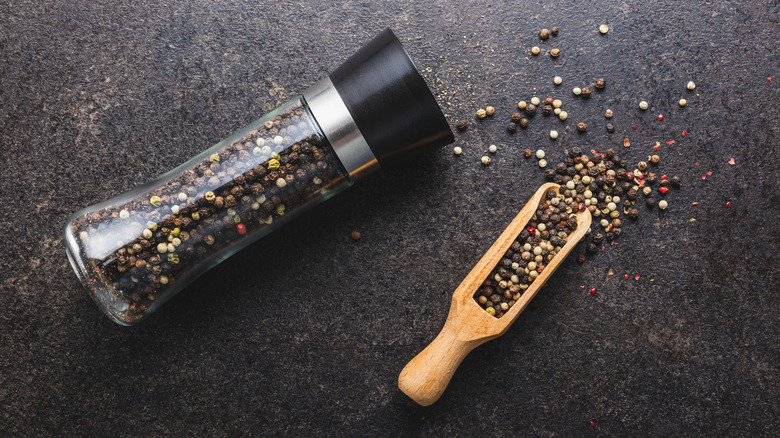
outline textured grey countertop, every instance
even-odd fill
[[[253,435],[586,436],[775,435],[780,425],[780,297],[778,134],[780,6],[777,2],[605,2],[358,2],[335,6],[327,2],[76,2],[50,0],[0,3],[0,236],[0,436],[236,436]],[[472,128],[455,136],[465,154],[455,158],[450,147],[365,181],[210,271],[141,326],[121,328],[102,316],[70,269],[59,234],[64,221],[73,211],[120,193],[161,174],[307,88],[387,25],[393,28],[432,85],[449,120],[468,119]],[[524,148],[544,148],[554,164],[566,147],[615,148],[632,162],[646,158],[656,141],[662,142],[660,173],[681,176],[684,188],[669,194],[666,212],[641,210],[642,218],[627,224],[618,244],[579,264],[571,256],[505,336],[477,348],[461,365],[441,400],[431,408],[418,407],[396,388],[398,373],[438,332],[446,318],[451,293],[544,179],[535,159],[522,158]],[[537,116],[528,130],[509,135],[504,128],[517,101],[535,95],[561,97],[571,117],[565,123]],[[608,81],[607,89],[585,101],[572,97],[570,89],[600,77]],[[563,51],[557,60],[527,53],[536,44]],[[473,111],[490,103],[498,114],[477,124]],[[560,26],[559,37],[540,45],[537,30]],[[488,168],[478,163],[489,143],[500,148]],[[616,134],[605,133],[604,109],[614,109]],[[575,132],[579,120],[590,124],[587,135]],[[645,114],[635,108],[642,98],[652,105]],[[553,127],[562,134],[555,142],[546,136]],[[603,37],[596,30],[603,22],[612,30]],[[698,84],[694,93],[684,91],[688,79]],[[357,243],[349,237],[355,228],[364,235]],[[551,83],[556,74],[565,81],[558,90]],[[676,105],[682,95],[690,102],[684,110]]]

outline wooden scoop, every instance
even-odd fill
[[[495,267],[534,214],[545,194],[550,190],[558,191],[561,186],[548,182],[539,189],[466,277],[453,294],[449,315],[439,335],[420,353],[407,364],[400,374],[398,383],[401,390],[420,405],[427,406],[433,404],[441,396],[458,366],[468,353],[480,344],[503,335],[561,263],[587,232],[591,223],[591,213],[587,210],[576,212],[577,228],[568,238],[566,244],[522,295],[520,299],[500,318],[489,315],[474,299],[475,293]]]

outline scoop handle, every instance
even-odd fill
[[[438,400],[446,388],[458,366],[469,352],[490,338],[473,339],[466,341],[459,339],[456,325],[448,319],[441,331],[429,345],[406,365],[400,374],[398,382],[399,388],[408,396],[422,406],[429,406]]]

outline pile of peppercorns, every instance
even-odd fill
[[[106,207],[76,219],[70,226],[89,274],[88,286],[95,298],[120,313],[113,315],[127,324],[141,318],[180,279],[193,277],[198,269],[231,249],[235,241],[269,232],[273,221],[335,184],[346,183],[344,169],[308,112],[299,100],[293,100],[268,119],[259,121],[255,129],[228,139],[175,170],[175,176],[165,179],[162,185],[119,204]]]
[[[657,192],[663,197],[669,192],[669,186],[680,188],[681,178],[674,176],[668,179],[666,175],[660,177],[650,170],[647,162],[640,161],[633,171],[628,171],[624,160],[616,154],[613,149],[607,149],[603,154],[593,151],[591,155],[584,154],[578,146],[568,151],[568,157],[553,168],[547,168],[544,175],[547,179],[563,186],[563,196],[572,199],[579,209],[588,209],[602,228],[591,233],[591,241],[586,247],[589,252],[596,252],[603,241],[611,242],[620,236],[622,228],[621,212],[627,214],[630,219],[638,219],[640,214],[636,206],[637,200],[640,190],[645,197],[645,203],[650,208],[657,206],[664,210],[668,204],[664,198],[657,202],[653,195],[653,185],[658,184]],[[657,165],[660,161],[659,155],[654,155],[649,158],[652,165]],[[578,259],[583,262],[586,257],[582,253]]]
[[[520,233],[494,269],[475,294],[474,298],[490,315],[501,317],[514,305],[566,243],[568,236],[577,228],[577,219],[575,214],[577,206],[572,197],[550,189],[542,199],[535,213],[527,225]]]

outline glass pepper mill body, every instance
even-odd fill
[[[321,131],[301,95],[154,181],[107,201],[76,213],[71,219],[65,233],[67,253],[81,280],[97,303],[114,320],[123,324],[131,324],[155,309],[202,273],[239,250],[282,225],[291,215],[324,200],[351,185],[352,181]]]
[[[388,28],[358,51],[335,72],[295,98],[155,180],[99,204],[85,208],[71,216],[64,228],[65,249],[76,274],[103,312],[120,325],[131,325],[143,319],[207,270],[289,221],[294,216],[351,186],[354,181],[404,157],[452,143],[453,136],[429,89],[396,37]],[[376,107],[378,99],[385,103]]]

